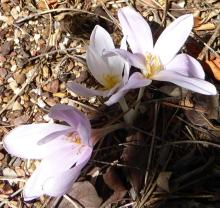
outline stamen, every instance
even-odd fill
[[[104,81],[104,86],[106,89],[110,89],[114,87],[119,81],[119,79],[117,75],[107,74],[106,73],[103,77]]]
[[[81,140],[78,134],[77,134],[73,132],[69,133],[65,136],[67,136],[67,140],[69,140],[69,141],[77,144],[81,144]]]
[[[155,74],[161,70],[162,70],[162,65],[159,59],[159,57],[153,54],[149,53],[147,53],[146,57],[145,55],[146,65],[146,70],[143,70],[143,74],[146,78],[150,78],[154,76]]]

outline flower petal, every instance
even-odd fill
[[[102,56],[103,51],[106,50],[110,50],[115,48],[113,41],[110,35],[105,29],[98,25],[96,25],[92,32],[91,36],[90,37],[90,46],[97,52],[99,56]]]
[[[77,131],[83,143],[83,144],[88,145],[89,143],[90,138],[91,134],[91,126],[89,121],[85,115],[79,111],[75,109],[71,106],[59,104],[54,106],[50,109],[49,115],[51,118],[61,120],[66,122]]]
[[[194,58],[186,54],[180,54],[176,56],[175,57],[175,58],[165,66],[165,69],[168,70],[174,71],[178,73],[182,74],[185,76],[202,79],[205,79],[205,74],[203,69],[200,63]]]
[[[92,47],[88,47],[86,55],[86,59],[88,67],[90,71],[93,76],[98,82],[104,86],[105,84],[104,75],[107,74],[111,73],[111,69],[108,66],[103,57],[98,54],[97,53]]]
[[[153,77],[154,80],[162,81],[166,81],[171,82],[182,87],[193,91],[196,92],[207,95],[214,95],[217,93],[216,89],[214,85],[202,79],[194,78],[187,77],[182,74],[169,70],[163,70]]]
[[[151,52],[153,48],[153,40],[151,30],[148,24],[142,16],[137,12],[133,9],[128,7],[127,7],[120,9],[118,12],[118,16],[122,29],[124,36],[127,37],[127,40],[130,46],[133,53],[137,53],[144,54],[147,52]]]
[[[97,96],[101,96],[106,97],[108,95],[109,91],[110,90],[98,90],[92,89],[87,88],[80,84],[73,82],[68,82],[67,84],[67,88],[77,94],[83,96],[88,97]]]
[[[144,69],[146,68],[145,57],[141,54],[134,54],[122,49],[113,49],[115,50],[107,51],[105,52],[105,56],[114,56],[114,54],[117,54],[124,58],[129,64],[135,67],[140,69]]]
[[[24,196],[25,200],[31,200],[40,196],[43,194],[47,194],[51,196],[60,196],[67,192],[72,185],[75,180],[77,179],[80,174],[81,169],[86,165],[91,156],[92,148],[85,146],[78,145],[76,146],[70,146],[66,148],[60,148],[58,151],[44,159],[43,159],[41,163],[34,172],[25,185],[24,190]]]
[[[193,25],[193,15],[191,14],[187,14],[178,18],[169,25],[162,33],[156,42],[155,46],[154,47],[154,53],[159,56],[160,59],[163,65],[164,65],[168,64],[183,45],[188,37],[192,29]]]
[[[97,73],[95,69],[97,68],[99,75],[100,73],[100,72],[104,74],[112,74],[117,75],[121,80],[125,61],[119,56],[117,55],[110,57],[103,57],[103,54],[104,50],[110,50],[115,49],[115,48],[114,44],[110,35],[105,29],[100,26],[96,25],[91,35],[90,40],[90,49],[95,50],[93,51],[97,54],[97,58],[102,59],[103,63],[103,65],[107,65],[106,66],[105,68],[99,68],[98,70],[97,65],[94,70],[94,66],[90,68],[92,74],[94,75],[94,71]],[[102,74],[101,80],[97,79],[102,85],[103,83],[103,76]],[[88,61],[90,60],[88,55]]]
[[[49,124],[43,123],[41,124],[36,124],[24,125],[17,127],[11,131],[6,136],[3,141],[4,149],[5,147],[6,151],[15,156],[23,158],[32,159],[41,159],[52,153],[60,148],[60,147],[65,146],[69,146],[70,143],[65,139],[65,136],[59,136],[55,139],[43,145],[39,145],[38,142],[45,137],[55,132],[64,131],[68,132],[71,128],[72,127],[56,124]]]
[[[138,72],[136,72],[131,75],[127,83],[128,84],[126,84],[114,94],[110,97],[108,101],[105,102],[105,104],[109,106],[119,101],[129,90],[138,88],[149,85],[151,82],[151,80],[144,78],[142,74]]]

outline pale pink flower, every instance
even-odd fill
[[[90,40],[90,44],[87,51],[86,59],[88,67],[91,73],[97,81],[102,85],[102,89],[89,89],[81,85],[74,82],[69,82],[67,86],[70,90],[79,95],[88,97],[96,95],[98,96],[109,97],[109,99],[104,103],[107,105],[111,105],[117,102],[131,89],[138,88],[150,84],[150,81],[145,79],[141,80],[139,79],[140,73],[134,73],[129,79],[129,74],[130,66],[127,61],[126,61],[118,55],[116,54],[110,57],[103,56],[103,51],[115,49],[115,47],[111,37],[107,31],[101,27],[97,25],[94,29],[91,35]],[[122,40],[121,48],[126,49],[126,42]]]
[[[202,67],[198,61],[192,57],[184,53],[176,55],[187,39],[193,27],[193,15],[189,13],[178,18],[174,21],[165,29],[157,40],[153,47],[153,40],[151,30],[148,24],[141,15],[131,8],[126,7],[119,10],[118,15],[124,36],[125,36],[133,54],[126,51],[128,50],[116,49],[110,52],[108,56],[113,52],[119,54],[132,65],[140,69],[142,73],[141,79],[146,79],[171,82],[180,86],[202,94],[211,95],[217,94],[215,86],[205,80],[205,75]]]
[[[41,162],[24,186],[23,194],[25,200],[32,200],[44,194],[51,196],[61,196],[67,192],[80,174],[82,169],[87,163],[91,156],[93,148],[93,142],[91,138],[91,128],[89,120],[80,112],[74,109],[70,106],[62,105],[57,105],[51,108],[49,115],[51,118],[64,121],[70,125],[64,125],[51,123],[47,123],[23,125],[15,128],[4,138],[3,143],[6,150],[11,154],[18,157],[29,159],[42,159]]]

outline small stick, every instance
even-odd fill
[[[218,22],[218,24],[215,30],[215,31],[207,43],[208,46],[211,46],[219,34],[220,30],[220,22]],[[198,57],[198,59],[202,61],[204,58],[208,50],[208,47],[204,47],[202,51],[200,53]]]

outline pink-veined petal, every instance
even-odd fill
[[[91,36],[90,37],[90,46],[97,52],[99,56],[102,56],[103,51],[106,50],[110,50],[115,48],[113,41],[110,35],[105,29],[98,25],[96,25],[92,32]]]
[[[53,134],[51,133],[62,131],[67,132],[72,129],[71,127],[57,124],[49,124],[43,123],[41,124],[34,124],[24,125],[17,127],[11,131],[9,133],[4,139],[3,142],[4,147],[8,153],[18,157],[30,159],[41,159],[52,153],[60,148],[60,147],[65,146],[69,146],[70,144],[65,138],[63,135],[59,136],[55,139],[43,145],[39,145],[38,142],[48,135]]]
[[[90,71],[93,76],[98,82],[104,86],[105,84],[104,76],[107,74],[111,73],[111,69],[109,68],[107,63],[105,61],[103,57],[98,54],[97,53],[92,47],[88,47],[86,55],[86,59],[88,67]]]
[[[142,16],[137,12],[133,9],[128,7],[127,7],[120,9],[118,12],[118,16],[122,29],[124,36],[127,37],[127,40],[133,53],[147,54],[145,53],[150,52],[151,52],[153,48],[153,40],[151,30],[148,24]]]
[[[24,190],[24,196],[25,200],[31,200],[40,196],[43,194],[47,194],[53,196],[58,196],[64,194],[70,188],[72,184],[77,178],[80,174],[80,172],[83,167],[88,161],[90,157],[93,149],[87,146],[75,145],[74,147],[73,145],[68,147],[62,148],[42,160],[40,164],[29,179],[25,185]]]
[[[163,70],[161,71],[152,78],[155,80],[162,81],[166,81],[171,82],[182,87],[190,90],[196,92],[207,95],[214,95],[217,93],[216,89],[214,85],[202,79],[194,78],[187,77],[179,73],[169,70]]]
[[[174,59],[165,66],[165,70],[169,70],[174,71],[178,73],[182,74],[185,76],[202,79],[205,79],[205,74],[203,69],[200,63],[194,58],[186,54],[180,54],[176,56],[175,55]]]
[[[155,46],[154,47],[154,53],[159,56],[160,59],[163,65],[165,65],[169,63],[180,49],[183,45],[187,39],[192,29],[193,25],[193,15],[191,14],[187,14],[178,18],[171,23],[162,33],[156,42]]]
[[[90,97],[95,96],[99,96],[106,97],[108,95],[109,91],[110,90],[98,90],[86,88],[86,87],[80,84],[73,82],[68,82],[67,84],[67,88],[77,94],[81,96]]]
[[[146,67],[145,57],[141,54],[134,54],[122,49],[115,49],[111,51],[106,51],[105,54],[105,56],[114,56],[112,55],[117,54],[124,58],[129,64],[137,68],[141,69],[145,69]]]
[[[75,109],[71,106],[59,104],[54,106],[50,109],[49,115],[51,118],[61,120],[66,122],[72,127],[76,130],[79,135],[81,140],[82,140],[83,144],[87,145],[91,143],[89,141],[91,134],[91,127],[90,122],[85,115],[81,112]]]
[[[150,84],[151,82],[151,80],[144,78],[142,74],[138,72],[135,72],[135,73],[131,75],[128,81],[125,85],[109,98],[109,100],[104,103],[109,106],[119,101],[129,90],[138,88],[146,86]]]

